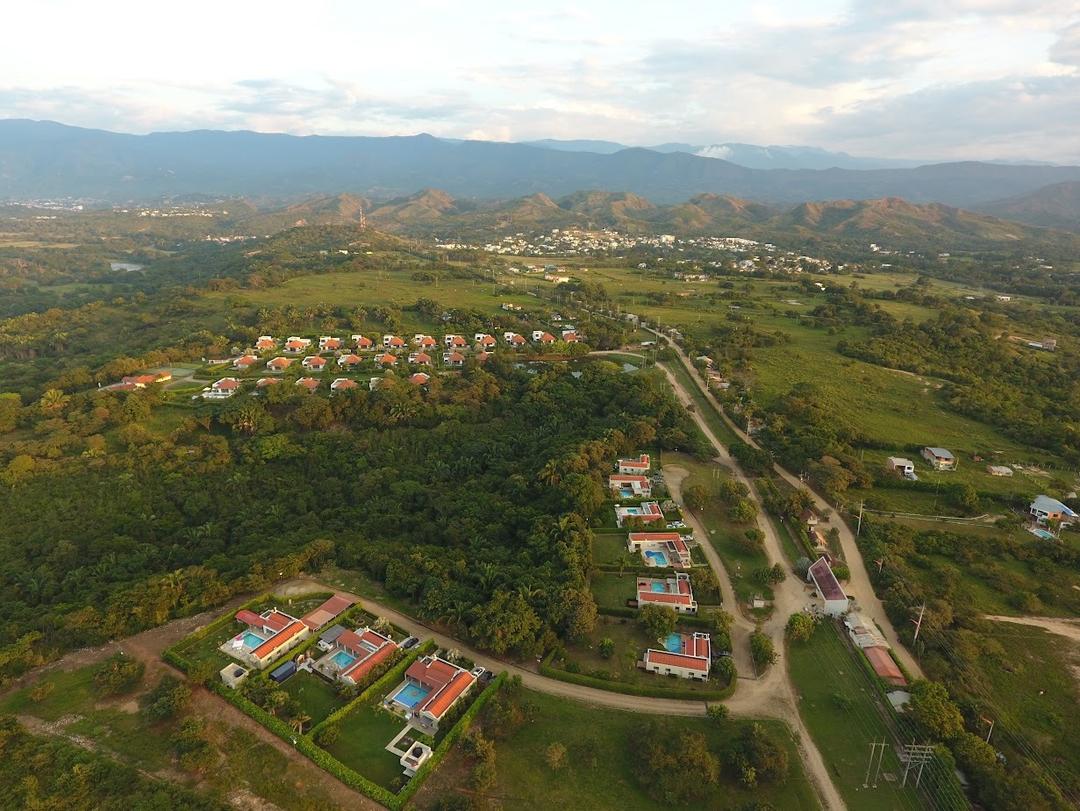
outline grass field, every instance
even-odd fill
[[[823,622],[808,642],[789,644],[787,648],[789,671],[799,697],[799,711],[821,753],[839,791],[850,808],[871,811],[878,809],[915,809],[924,807],[921,798],[912,790],[899,788],[899,780],[879,779],[877,788],[863,788],[869,757],[871,741],[893,740],[891,729],[882,718],[873,686],[862,670],[862,666],[831,623]],[[896,774],[903,769],[891,745],[886,748],[882,769],[883,774]]]
[[[37,682],[55,685],[47,698],[35,702],[31,696],[34,685],[12,692],[0,700],[0,712],[32,717],[49,723],[52,734],[79,740],[91,740],[96,748],[124,763],[196,788],[222,800],[243,793],[250,794],[250,803],[294,811],[333,807],[330,798],[291,766],[289,760],[272,746],[261,742],[252,734],[209,716],[204,716],[204,735],[217,754],[214,766],[201,775],[189,774],[177,767],[170,738],[189,712],[174,720],[151,724],[137,710],[137,691],[149,686],[145,684],[133,693],[103,700],[94,691],[92,680],[93,666],[70,671],[49,672]]]
[[[403,720],[371,705],[364,705],[351,712],[339,722],[340,736],[333,744],[324,748],[346,765],[387,789],[398,789],[398,779],[402,777],[402,769],[397,756],[385,750],[386,746],[406,724]]]
[[[1075,732],[1080,726],[1080,645],[1041,629],[998,622],[988,636],[1002,645],[1003,653],[997,656],[985,654],[979,659],[979,672],[985,676],[986,690],[979,689],[984,680],[968,679],[974,697],[988,701],[995,719],[993,743],[1008,754],[1031,747],[1059,783],[1066,785],[1075,797],[1080,790],[1080,748],[1075,745]]]
[[[728,517],[727,506],[714,498],[697,517],[709,534],[707,542],[711,543],[721,557],[739,602],[744,606],[755,594],[772,599],[772,590],[753,579],[753,572],[768,565],[768,559],[763,549],[749,551],[739,544],[738,538],[750,527],[734,523]],[[700,462],[684,454],[665,454],[665,463],[680,465],[690,471],[690,475],[683,482],[683,490],[698,483],[712,490],[717,483],[712,471],[720,466],[713,463]],[[727,472],[721,468],[722,473],[726,476]]]
[[[596,573],[591,582],[591,588],[598,607],[602,610],[613,608],[626,608],[626,600],[636,598],[636,575],[632,572],[623,574],[611,573]]]
[[[703,718],[660,718],[592,707],[526,690],[522,698],[535,708],[535,718],[496,743],[497,784],[485,794],[498,798],[499,808],[531,810],[541,808],[553,811],[650,811],[679,807],[709,809],[739,809],[758,804],[787,811],[818,809],[816,797],[803,773],[789,730],[776,722],[761,722],[786,748],[791,771],[784,785],[761,785],[752,791],[742,788],[724,769],[720,780],[697,806],[678,806],[652,799],[636,778],[638,743],[653,723],[657,734],[672,735],[684,731],[701,732],[722,762],[739,725],[735,721],[721,725]],[[466,767],[459,746],[417,796],[417,807],[429,810],[440,797],[463,787]],[[565,766],[555,773],[546,765],[542,753],[556,741],[567,748]]]

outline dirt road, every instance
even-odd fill
[[[844,521],[838,517],[830,524],[838,530],[841,548],[851,576],[844,589],[855,598],[860,611],[874,620],[904,665],[914,677],[923,678],[923,673],[919,664],[901,642],[891,621],[874,591],[861,554],[858,549],[854,534]],[[758,447],[757,443],[728,417],[682,349],[669,340],[668,345],[676,354],[683,367],[718,414],[743,442]],[[775,472],[791,485],[808,491],[814,502],[815,507],[819,512],[832,511],[832,506],[821,496],[796,476],[778,465],[774,465]],[[674,376],[665,370],[668,379],[684,404],[692,402],[689,394]],[[784,560],[777,540],[775,550],[770,549],[770,556],[778,560]],[[696,422],[704,427],[704,420],[694,410],[693,414]],[[715,437],[710,430],[705,434],[716,445]],[[766,532],[766,547],[770,546],[770,535]]]
[[[1041,628],[1052,633],[1062,636],[1080,644],[1080,619],[1026,616],[985,615],[984,619],[999,622],[1003,622]]]

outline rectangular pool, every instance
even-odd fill
[[[244,631],[242,638],[242,643],[245,648],[249,650],[253,650],[263,643],[265,640],[262,636],[250,631]]]
[[[1056,540],[1056,537],[1050,532],[1046,530],[1039,528],[1034,528],[1029,531],[1038,537],[1044,540]]]
[[[339,650],[332,655],[331,660],[338,668],[343,670],[351,665],[357,658],[346,651],[342,650]]]
[[[418,685],[407,683],[392,697],[392,701],[410,710],[426,698],[430,691]]]
[[[657,593],[666,593],[668,590],[666,584],[663,582],[652,582],[650,585],[651,591]]]

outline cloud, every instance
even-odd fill
[[[1080,22],[1076,22],[1061,31],[1060,36],[1050,48],[1049,56],[1052,61],[1060,64],[1080,67]]]

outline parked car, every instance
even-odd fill
[[[487,669],[481,666],[476,666],[471,672],[473,676],[479,679],[483,676]]]
[[[420,639],[414,636],[410,636],[401,644],[402,649],[409,649],[415,646],[419,643]]]

